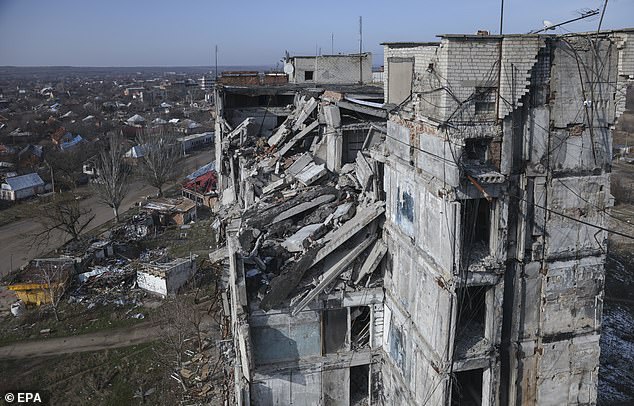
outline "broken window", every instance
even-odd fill
[[[414,234],[413,233],[414,209],[414,200],[411,193],[409,191],[403,190],[399,187],[397,190],[397,199],[396,222],[400,225],[402,229],[410,235]]]
[[[474,100],[475,108],[475,115],[484,118],[490,118],[495,114],[496,96],[497,88],[493,87],[476,87],[475,90]]]
[[[350,405],[356,406],[367,405],[369,396],[369,384],[370,366],[366,364],[350,368]]]
[[[458,308],[457,309],[456,340],[455,339],[456,354],[460,357],[478,350],[478,346],[487,345],[484,341],[485,336],[486,316],[486,294],[489,286],[472,286],[470,287],[460,288],[456,290]]]
[[[334,309],[324,310],[322,319],[323,323],[323,354],[335,353],[346,350],[346,341],[348,328],[348,324],[347,320],[348,312],[347,308],[343,308],[339,309]]]
[[[358,153],[363,147],[363,145],[367,136],[367,130],[364,129],[360,130],[347,130],[343,132],[343,142],[342,165],[346,163],[354,163]]]
[[[389,329],[388,336],[388,342],[389,354],[392,359],[398,368],[405,374],[405,365],[406,361],[404,332],[403,332],[401,327],[391,324]]]
[[[485,164],[488,159],[488,151],[491,140],[490,138],[486,138],[482,139],[465,139],[465,146],[463,152],[463,159],[470,161],[474,161],[480,164]]]
[[[454,373],[452,380],[451,406],[482,406],[482,389],[483,369],[475,369],[477,370],[462,371]]]
[[[491,206],[487,199],[483,198],[481,199],[472,199],[464,200],[462,204],[461,211],[462,226],[463,258],[468,262],[464,265],[468,268],[469,260],[489,255],[491,220]]]
[[[314,71],[304,71],[304,80],[307,81],[312,81],[314,76]]]
[[[370,327],[371,329],[370,321],[371,319],[369,306],[361,306],[359,307],[354,307],[350,308],[350,317],[351,345],[351,349],[356,350],[364,347],[368,347],[370,343]]]

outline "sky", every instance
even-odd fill
[[[382,42],[413,41],[435,41],[438,34],[472,34],[479,30],[499,31],[500,0],[408,0],[380,1],[322,0],[309,2],[280,0],[275,1],[173,0],[0,0],[0,66],[212,66],[214,62],[214,47],[218,45],[218,62],[219,66],[254,65],[275,66],[283,58],[285,51],[297,55],[313,55],[321,50],[321,54],[359,52],[359,16],[363,17],[363,50],[373,52],[375,64],[382,64]],[[504,33],[525,33],[542,27],[544,19],[556,23],[575,18],[582,11],[601,8],[605,0],[504,0]],[[609,0],[601,29],[634,28],[634,0]],[[597,30],[599,16],[564,26],[556,32]]]

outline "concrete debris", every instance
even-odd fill
[[[332,282],[373,242],[376,237],[376,235],[365,238],[363,242],[351,250],[331,268],[324,273],[320,281],[315,288],[310,291],[292,310],[291,315],[295,316]]]
[[[301,252],[305,250],[304,242],[314,234],[318,230],[324,225],[320,224],[311,224],[300,229],[281,244],[287,251],[292,252]]]
[[[313,161],[302,170],[296,175],[296,179],[300,182],[305,186],[309,186],[313,184],[327,174],[327,170],[324,164],[317,165]]]
[[[232,315],[235,357],[241,366],[235,369],[236,382],[263,380],[258,373],[260,358],[281,351],[279,361],[291,360],[294,352],[312,349],[312,339],[321,336],[318,322],[307,330],[296,326],[320,317],[321,306],[329,302],[340,311],[342,297],[366,307],[382,297],[380,277],[372,279],[385,255],[384,246],[374,242],[381,237],[385,202],[378,200],[383,193],[375,159],[371,151],[360,152],[367,141],[370,124],[355,119],[361,116],[369,121],[385,119],[385,110],[372,115],[363,109],[383,109],[378,106],[355,103],[360,94],[347,104],[355,104],[355,110],[344,110],[335,103],[344,100],[343,94],[332,91],[327,98],[315,93],[296,93],[292,108],[284,122],[271,130],[267,138],[248,137],[241,145],[223,142],[231,135],[219,131],[221,150],[217,152],[221,201],[219,216],[223,221],[227,244],[224,277],[226,281],[223,304],[225,314]],[[370,348],[369,312],[359,312],[352,319],[360,319],[360,332],[351,338],[357,347]],[[225,256],[214,251],[209,257],[218,262]],[[382,145],[377,142],[375,153],[380,157]],[[286,344],[290,333],[296,345]],[[318,340],[315,354],[323,354]],[[346,326],[339,329],[345,334]],[[278,324],[285,327],[278,331]]]

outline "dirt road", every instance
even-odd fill
[[[0,276],[4,276],[12,269],[16,269],[25,264],[30,260],[44,254],[61,246],[66,238],[64,234],[58,233],[48,244],[32,249],[28,235],[40,229],[41,225],[36,221],[29,219],[23,219],[0,227],[0,258],[4,258],[0,262]],[[88,228],[93,229],[114,218],[112,210],[99,202],[95,196],[90,196],[81,202],[82,208],[93,209],[94,219]],[[130,187],[130,191],[122,203],[120,211],[123,212],[127,210],[144,197],[156,193],[156,189],[146,185],[140,181],[134,181]],[[203,151],[191,155],[179,162],[178,174],[185,175],[212,160],[214,155],[212,151]]]
[[[23,341],[0,347],[0,360],[48,356],[80,352],[95,351],[114,348],[125,347],[155,340],[161,335],[162,327],[155,323],[142,323],[131,327],[102,331],[81,335],[27,341]]]

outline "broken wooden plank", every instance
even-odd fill
[[[314,265],[323,259],[344,243],[359,231],[369,224],[384,212],[383,202],[378,202],[360,210],[358,210],[355,216],[336,230],[332,231],[325,236],[324,241],[328,243],[318,252],[311,266]]]
[[[387,251],[387,247],[385,243],[381,240],[377,240],[365,261],[359,271],[357,276],[354,281],[354,285],[359,284],[362,279],[367,275],[372,274],[383,258]]]
[[[284,156],[295,144],[298,141],[316,128],[319,124],[318,120],[315,120],[305,128],[298,133],[293,138],[283,145],[283,147],[279,150],[278,155],[280,157]]]
[[[291,309],[291,315],[295,316],[313,300],[349,266],[350,266],[355,259],[376,239],[376,235],[371,235],[366,238],[333,266],[324,273],[319,283],[295,306]]]

